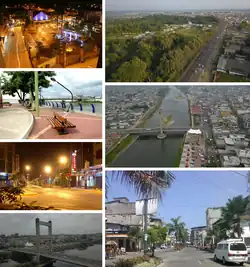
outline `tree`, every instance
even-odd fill
[[[146,198],[153,197],[162,200],[163,195],[164,191],[170,187],[175,180],[175,175],[171,172],[167,171],[115,171],[109,174],[112,174],[106,178],[106,188],[108,191],[108,184],[112,179],[119,180],[121,183],[133,188],[139,198]]]
[[[222,220],[224,223],[223,227],[229,231],[231,236],[229,237],[236,238],[234,237],[240,238],[242,234],[242,229],[240,226],[241,217],[244,213],[246,210],[247,205],[249,202],[248,198],[242,198],[244,197],[240,195],[238,196],[228,200],[225,207],[222,208]]]
[[[147,68],[147,64],[139,58],[138,57],[134,57],[133,59],[129,61],[122,64],[117,70],[113,78],[115,81],[126,82],[142,82],[146,80],[147,74],[146,70]]]
[[[10,72],[6,71],[5,74],[9,75],[9,79],[6,79],[4,84],[3,93],[12,96],[18,95],[18,96],[22,103],[24,102],[26,95],[30,93],[31,91],[31,99],[35,99],[34,93],[35,89],[34,82],[35,84],[34,77],[34,72],[22,71],[14,72]],[[55,72],[47,71],[41,71],[43,72],[38,72],[39,82],[39,91],[43,88],[47,88],[51,86],[51,82],[48,78],[55,76],[56,74]]]
[[[129,231],[128,235],[133,239],[135,240],[137,248],[138,248],[139,241],[143,238],[143,233],[140,227],[131,227],[129,230]]]
[[[185,227],[185,223],[180,221],[181,220],[181,216],[180,216],[176,218],[171,218],[171,222],[172,223],[168,224],[169,230],[171,232],[175,232],[175,237],[177,242],[183,241],[183,240],[185,236],[185,231],[186,231]]]

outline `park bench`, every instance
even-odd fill
[[[69,128],[75,128],[76,126],[74,125],[65,118],[57,113],[53,113],[53,117],[47,117],[48,120],[52,126],[52,128],[57,130],[60,134],[64,134],[68,132],[66,130]]]

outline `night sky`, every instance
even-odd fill
[[[64,143],[66,142],[58,143],[60,142],[54,143],[45,143],[43,142],[35,143],[16,143],[16,152],[20,157],[20,166],[21,172],[24,171],[25,165],[31,165],[31,177],[36,178],[41,174],[42,174],[44,169],[45,165],[50,165],[55,172],[58,165],[59,165],[58,160],[60,156],[66,156],[70,161],[70,154],[75,150],[81,150],[81,147],[83,147],[84,155],[85,156],[90,159],[92,155],[92,149],[93,143]],[[81,162],[81,158],[79,155],[78,160],[78,167]],[[81,155],[81,153],[78,154]]]

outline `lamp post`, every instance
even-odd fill
[[[29,178],[29,173],[31,169],[31,166],[30,165],[26,165],[25,167],[26,173],[26,177],[27,181]]]
[[[59,82],[53,77],[52,76],[51,80],[57,83],[61,86],[71,94],[71,98],[72,108],[72,113],[74,110],[73,102],[74,100],[73,93],[67,88]]]
[[[65,166],[68,161],[67,157],[65,156],[61,156],[59,159],[59,175],[61,173],[61,169],[60,166],[64,166],[65,168]]]
[[[40,114],[39,99],[39,93],[38,78],[38,73],[36,70],[34,73],[35,89],[35,105],[36,111],[36,115],[38,118]]]

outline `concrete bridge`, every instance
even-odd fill
[[[161,128],[159,127],[155,127],[157,128],[138,128],[120,129],[110,129],[106,130],[107,133],[111,133],[126,134],[145,135],[156,135],[160,133],[161,132]],[[162,128],[162,131],[168,135],[168,136],[175,135],[183,135],[191,128],[169,128],[165,127],[167,128]]]
[[[48,260],[46,262],[42,263],[42,259],[39,264],[40,267],[44,266],[50,266],[52,262],[59,261],[77,266],[90,267],[101,267],[101,262],[100,265],[99,265],[93,261],[85,259],[84,258],[84,262],[80,261],[74,259],[74,260],[69,257],[66,257],[65,255],[57,253],[49,253],[45,251],[41,251],[39,255],[41,257],[39,258],[44,258]],[[8,249],[12,252],[14,252],[26,254],[32,256],[37,256],[37,252],[35,250],[27,249],[17,249],[11,248],[13,249]]]
[[[92,260],[85,259],[81,259],[81,261],[77,260],[78,259],[73,259],[61,253],[52,252],[52,238],[53,240],[52,231],[52,221],[46,222],[41,221],[38,217],[35,221],[36,229],[36,246],[31,248],[12,248],[8,249],[13,253],[17,253],[24,254],[28,257],[31,256],[31,257],[35,256],[36,260],[39,265],[39,267],[53,266],[53,262],[59,261],[71,264],[75,266],[92,267],[101,267],[101,261],[100,263],[96,261]],[[40,226],[44,226],[48,228],[48,235],[41,235],[40,232]],[[48,249],[44,248],[41,248],[41,241],[42,239],[47,241],[49,242]]]

